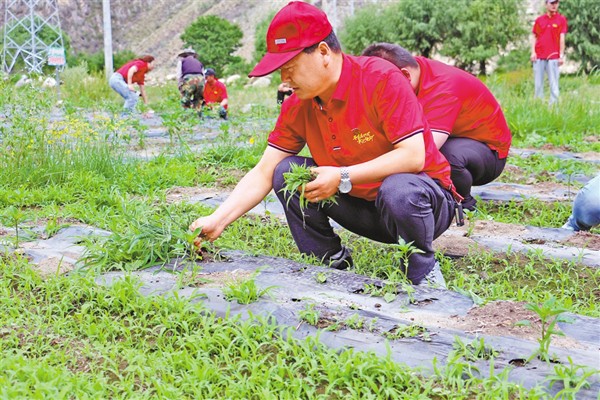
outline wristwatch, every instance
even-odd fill
[[[341,167],[340,169],[341,179],[338,188],[341,193],[348,193],[350,192],[352,188],[352,184],[350,180],[349,171],[347,167]]]

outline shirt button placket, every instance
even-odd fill
[[[331,136],[330,136],[332,148],[334,150],[339,150],[340,148],[340,144],[338,140],[337,141],[338,135],[337,128],[337,124],[334,123],[334,118],[330,116],[328,116],[327,120],[329,124],[329,129]]]

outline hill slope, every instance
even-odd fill
[[[114,51],[129,49],[138,54],[148,53],[155,55],[157,71],[172,71],[175,66],[175,58],[182,46],[180,36],[186,27],[201,15],[216,15],[235,23],[242,29],[244,36],[238,55],[249,60],[254,49],[254,33],[256,24],[284,6],[290,0],[111,0],[111,18],[113,47]],[[62,29],[70,36],[72,49],[77,53],[81,52],[92,53],[103,51],[103,13],[101,0],[57,0]],[[311,2],[327,12],[333,25],[337,27],[339,21],[365,4],[376,2],[378,0],[319,0]],[[43,4],[36,11],[41,15],[48,14],[47,2],[39,2]],[[4,15],[6,2],[2,1],[0,7],[0,15]],[[15,15],[25,15],[26,10],[22,9]]]

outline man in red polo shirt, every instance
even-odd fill
[[[462,206],[473,211],[477,201],[471,196],[471,186],[476,185],[483,185],[496,179],[504,169],[512,138],[510,131],[500,105],[491,92],[479,79],[460,69],[423,57],[414,57],[405,49],[399,45],[387,43],[379,43],[367,47],[362,54],[368,56],[376,56],[389,61],[401,70],[408,79],[422,107],[437,146],[450,163],[452,170],[451,177],[459,194],[464,198]]]
[[[354,233],[384,243],[412,242],[420,251],[409,255],[408,266],[399,265],[413,284],[446,286],[431,243],[448,228],[454,215],[456,202],[453,196],[449,164],[437,149],[417,99],[402,72],[386,61],[370,57],[354,57],[342,53],[339,42],[325,13],[309,3],[295,1],[282,8],[273,18],[267,33],[267,53],[255,67],[249,76],[264,76],[280,68],[282,82],[286,82],[295,91],[283,104],[276,124],[268,139],[268,145],[259,163],[243,177],[227,200],[211,215],[199,218],[190,225],[190,230],[201,228],[201,235],[210,240],[216,239],[229,224],[261,202],[272,188],[284,206],[287,219],[294,240],[302,253],[316,256],[332,267],[342,269],[352,266],[352,257],[330,224],[330,218]],[[285,187],[284,174],[290,170],[292,163],[311,166],[316,179],[306,185],[304,195],[309,202],[306,208],[300,208],[298,192],[288,196],[281,188]],[[296,156],[307,144],[313,158]],[[319,202],[337,194],[337,204]]]
[[[218,106],[219,116],[223,119],[227,120],[228,98],[226,87],[224,84],[217,79],[215,71],[211,68],[207,68],[205,72],[206,83],[204,89],[204,98],[205,106],[211,109]]]
[[[544,95],[544,75],[547,73],[550,90],[550,97],[549,104],[552,105],[558,100],[559,94],[559,66],[564,63],[565,38],[568,28],[566,18],[558,12],[559,0],[545,0],[546,9],[546,13],[536,19],[532,29],[531,52],[531,60],[533,64],[535,89],[535,97],[543,99]]]

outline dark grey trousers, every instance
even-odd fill
[[[354,233],[382,243],[398,243],[400,237],[406,242],[410,242],[424,253],[413,253],[409,258],[408,268],[406,272],[408,279],[417,283],[433,268],[435,262],[432,242],[448,228],[454,215],[455,202],[450,192],[442,188],[432,179],[424,173],[419,174],[403,173],[391,175],[384,180],[374,201],[369,201],[338,192],[337,204],[323,205],[309,204],[302,215],[299,204],[299,193],[295,193],[290,201],[281,189],[285,186],[283,174],[290,170],[290,163],[303,164],[310,166],[317,166],[312,159],[298,156],[285,158],[276,168],[273,179],[273,188],[284,207],[287,220],[293,237],[299,249],[303,253],[327,260],[341,249],[341,241],[330,224],[329,218]]]
[[[506,164],[506,158],[502,159],[498,159],[498,153],[492,150],[484,143],[468,138],[454,138],[450,137],[439,150],[446,158],[450,164],[451,168],[451,178],[455,186],[457,191],[464,199],[462,203],[464,208],[472,210],[475,207],[476,201],[472,196],[471,191],[472,186],[479,186],[491,182],[501,174]]]

